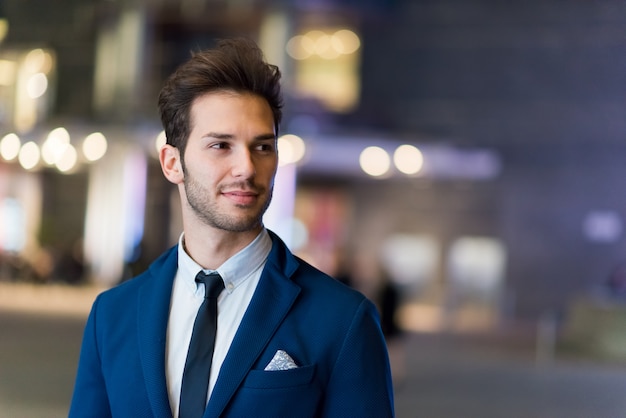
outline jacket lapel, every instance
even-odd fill
[[[300,291],[299,287],[288,278],[297,267],[298,263],[278,237],[270,232],[273,242],[273,247],[254,295],[244,316],[220,371],[219,376],[213,391],[204,417],[217,417],[221,414],[231,398],[289,311]]]
[[[166,332],[169,315],[169,310],[173,280],[175,276],[177,267],[177,251],[175,247],[153,263],[146,274],[152,275],[140,289],[138,299],[138,336],[139,352],[144,375],[146,388],[151,406],[155,417],[172,417],[166,383],[165,363]]]

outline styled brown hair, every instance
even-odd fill
[[[166,81],[159,95],[158,107],[168,144],[178,148],[182,156],[184,152],[191,129],[190,111],[192,104],[196,98],[210,92],[221,91],[232,91],[240,93],[252,93],[265,99],[272,110],[275,128],[277,133],[282,117],[282,99],[280,83],[281,73],[277,66],[266,63],[262,51],[254,41],[244,38],[233,38],[235,39],[220,40],[215,48],[193,53],[190,59],[179,67]]]

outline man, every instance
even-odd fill
[[[280,73],[277,68],[264,62],[262,53],[252,41],[237,39],[220,42],[216,49],[196,53],[169,78],[159,96],[159,107],[168,142],[160,151],[160,161],[165,178],[178,186],[182,203],[183,232],[177,245],[160,256],[143,274],[100,295],[94,303],[85,331],[70,417],[219,417],[391,417],[394,413],[388,357],[376,310],[369,300],[294,256],[279,238],[263,226],[262,217],[270,202],[278,160],[276,141],[281,116]],[[210,332],[196,332],[196,325],[214,316],[201,314],[217,297],[217,320]],[[194,352],[208,348],[208,354],[192,366]],[[196,344],[200,337],[215,333],[214,342]],[[194,374],[209,364],[210,368],[190,383]],[[206,289],[204,280],[209,276],[215,279]],[[215,285],[218,296],[208,294]]]

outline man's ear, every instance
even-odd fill
[[[172,146],[167,144],[160,149],[159,158],[163,173],[167,180],[174,184],[180,184],[184,179],[184,175],[181,162],[181,157],[178,148]]]

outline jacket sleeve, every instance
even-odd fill
[[[109,403],[102,370],[101,360],[98,348],[98,342],[96,329],[97,319],[97,309],[100,298],[98,297],[94,303],[85,328],[77,374],[72,400],[69,413],[69,418],[106,418],[111,417]]]
[[[394,416],[394,406],[392,382],[388,355],[386,345],[380,326],[376,309],[370,301],[364,300],[357,310],[333,369],[326,392],[322,416],[327,417],[338,417],[356,416],[364,418],[385,418]]]

